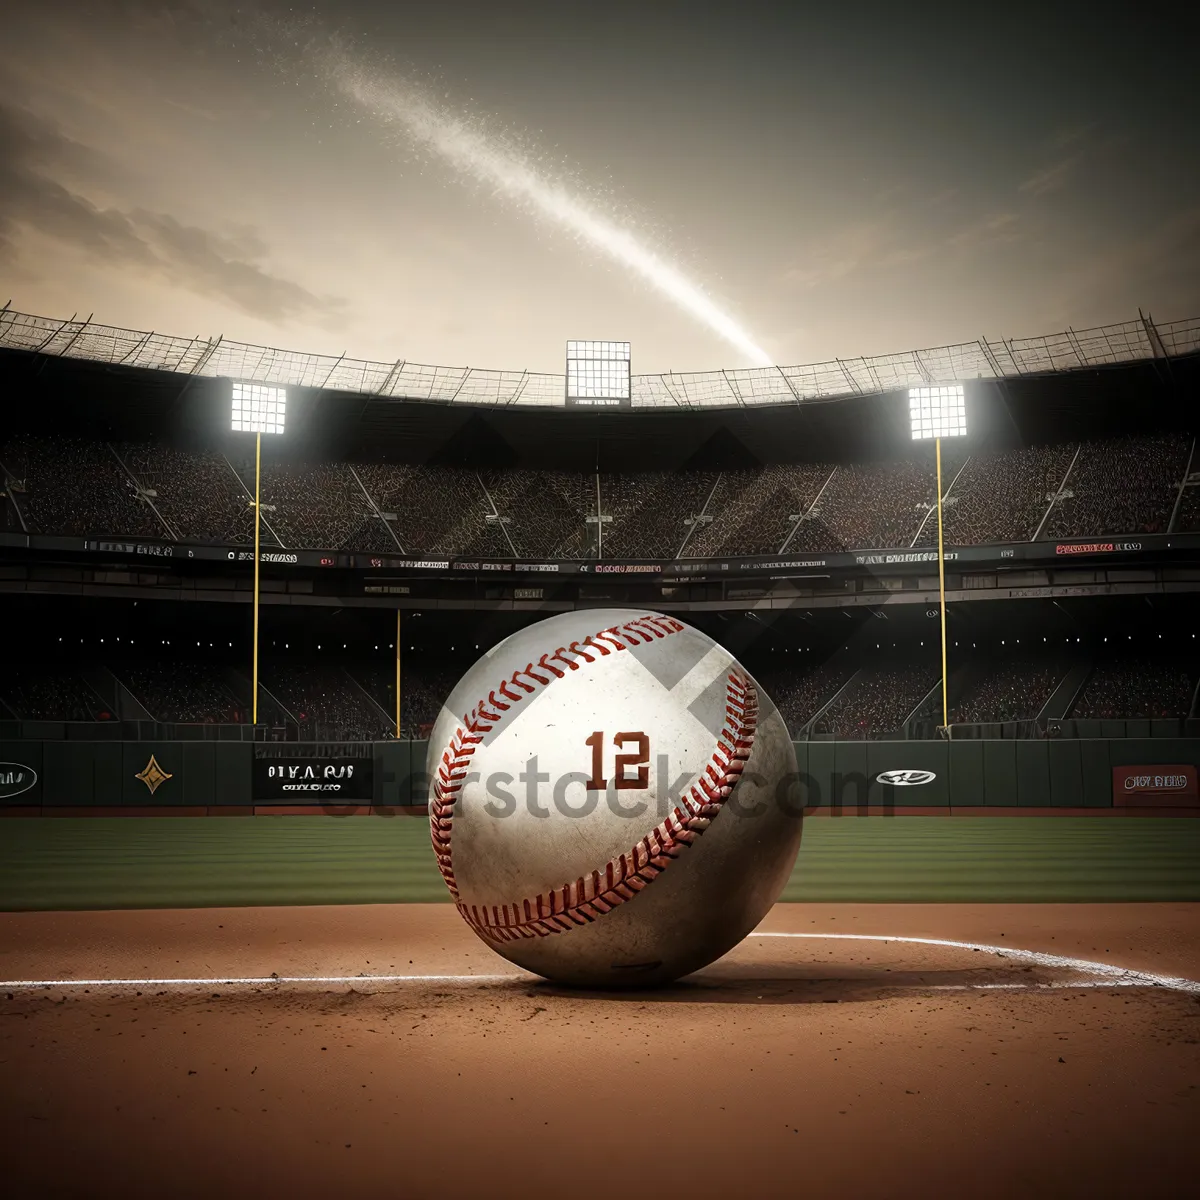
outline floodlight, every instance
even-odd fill
[[[917,440],[961,436],[966,435],[966,420],[964,387],[960,384],[954,385],[916,387],[909,390],[909,403],[912,439]]]
[[[279,434],[284,432],[286,409],[286,388],[253,383],[233,382],[232,390],[231,429],[236,432]]]
[[[233,381],[231,395],[231,430],[256,434],[255,467],[255,483],[253,500],[254,518],[254,557],[252,668],[252,723],[257,726],[258,698],[260,575],[261,550],[260,530],[261,520],[261,450],[262,434],[284,434],[286,413],[286,389],[258,383]]]
[[[941,442],[943,438],[966,435],[965,395],[962,384],[914,387],[908,391],[912,440],[934,439],[936,444],[936,503],[938,540],[939,608],[941,647],[942,728],[948,737],[949,729],[944,537],[943,514],[945,499],[943,491]]]
[[[630,380],[630,343],[609,341],[567,341],[566,400],[568,404],[591,406],[605,406],[628,405],[631,399]]]

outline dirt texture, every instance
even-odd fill
[[[0,1096],[6,1196],[511,1197],[584,1190],[680,1197],[1176,1196],[1194,1190],[1200,1117],[1200,994],[1181,986],[1124,985],[1091,972],[978,949],[895,941],[906,935],[1041,952],[1200,981],[1200,905],[777,905],[763,932],[878,935],[889,941],[753,936],[715,966],[655,993],[572,993],[521,975],[482,945],[448,905],[0,914],[0,977],[10,980],[367,976],[353,981],[9,988],[0,989]],[[425,976],[384,983],[369,975]]]

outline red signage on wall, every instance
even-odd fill
[[[1192,806],[1200,803],[1196,766],[1188,764],[1180,765],[1156,765],[1146,766],[1121,766],[1113,768],[1113,800],[1115,806],[1149,806],[1153,807]]]

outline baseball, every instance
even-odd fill
[[[482,657],[455,687],[436,721],[429,745],[431,837],[440,870],[464,921],[493,949],[522,968],[558,982],[583,986],[624,987],[656,985],[696,970],[730,950],[758,924],[779,896],[793,865],[801,837],[801,807],[794,749],[780,713],[741,665],[715,641],[671,616],[636,610],[584,610],[552,617],[511,636]]]

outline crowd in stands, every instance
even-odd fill
[[[302,665],[263,662],[259,722],[298,724],[303,736],[335,740],[376,740],[394,737],[394,669],[375,663],[355,663],[346,668],[309,662]],[[215,663],[174,657],[160,661],[116,661],[111,671],[154,720],[169,723],[208,724],[248,724],[250,681],[242,680],[245,695],[239,698],[236,677]],[[87,722],[116,719],[116,714],[78,672],[49,663],[9,667],[0,683],[0,719]],[[426,737],[461,670],[435,666],[406,669],[402,684],[402,730],[405,737]]]
[[[0,698],[14,718],[28,720],[79,721],[90,722],[115,719],[112,710],[77,672],[50,664],[42,666],[16,664],[6,668],[0,681]]]
[[[427,737],[460,675],[457,671],[429,667],[408,672],[402,680],[401,710],[403,727],[408,736],[420,738]]]
[[[1093,534],[1153,534],[1167,531],[1187,460],[1191,440],[1179,434],[1148,437],[1128,437],[1083,444],[1065,485],[1063,497],[1052,507],[1043,530],[1046,538],[1082,536]]]
[[[798,736],[809,721],[839,690],[853,674],[853,667],[847,660],[826,663],[812,670],[793,670],[777,668],[759,672],[759,681],[774,702],[793,736]]]
[[[840,465],[816,504],[801,523],[788,547],[789,552],[823,552],[911,546],[936,497],[936,474],[927,462],[901,462]],[[951,454],[944,455],[944,471],[951,471]]]
[[[714,557],[720,555],[766,555],[778,553],[788,540],[795,526],[792,517],[799,517],[810,508],[835,469],[827,464],[770,465],[764,469],[724,472],[709,507],[713,520],[696,533],[686,546],[686,557]]]
[[[947,544],[964,545],[1025,541],[1032,539],[1069,467],[1076,448],[1074,443],[978,454],[971,457],[956,479],[943,479],[947,497],[943,509],[944,538]],[[923,526],[918,545],[937,546],[936,515]]]
[[[554,471],[514,470],[481,472],[481,480],[498,514],[507,517],[506,532],[518,557],[531,560],[591,558],[589,548],[594,538],[594,529],[589,528],[587,517],[596,513],[596,476]]]
[[[53,439],[13,438],[0,449],[0,459],[7,475],[23,484],[23,491],[12,495],[31,532],[82,537],[122,535],[160,539],[171,537],[108,444],[69,438]]]
[[[187,723],[246,723],[250,718],[243,705],[232,695],[220,669],[203,661],[173,660],[122,665],[118,670],[118,677],[155,721]]]
[[[405,551],[411,555],[433,555],[474,554],[511,558],[512,552],[498,522],[488,522],[487,517],[494,514],[475,472],[458,468],[418,467],[374,463],[356,464],[355,470],[364,487],[384,514],[396,514],[395,529]]]
[[[359,661],[347,665],[346,669],[355,683],[362,687],[381,710],[390,716],[395,713],[395,666],[371,661]],[[402,715],[402,731],[404,727],[404,720]]]
[[[376,740],[394,737],[394,724],[345,669],[316,663],[296,664],[274,663],[263,667],[262,684],[279,702],[301,729],[315,740]]]
[[[600,495],[603,514],[608,517],[603,534],[603,549],[606,557],[674,558],[678,556],[698,520],[704,513],[719,476],[719,472],[688,471],[676,473],[657,473],[647,476],[622,476],[603,473],[600,478]]]
[[[788,553],[810,554],[935,544],[935,473],[929,460],[833,464],[810,463],[728,471],[694,470],[627,475],[362,463],[269,461],[262,466],[263,540],[269,546],[444,557],[549,558],[593,557],[597,542],[597,506],[604,557],[661,558]],[[8,506],[31,532],[93,537],[116,536],[248,544],[253,532],[253,464],[242,458],[157,445],[19,438],[0,446],[0,463],[13,486]],[[943,450],[945,540],[950,545],[1026,540],[1041,526],[1045,538],[1154,533],[1168,529],[1191,442],[1181,435],[1163,435],[970,454],[956,442]],[[1200,487],[1188,487],[1181,502],[1178,529],[1200,528]]]
[[[179,536],[217,544],[251,544],[254,536],[253,506],[253,477],[248,488],[240,481],[226,458],[218,453],[193,453],[165,445],[126,443],[115,447],[122,460],[144,489],[155,492],[154,505],[165,521]],[[264,544],[277,545],[269,524],[261,529],[260,536]]]
[[[863,740],[883,737],[901,730],[905,721],[938,680],[937,672],[924,667],[909,665],[896,665],[877,668],[864,668],[835,699],[815,723],[813,732],[844,740]]]
[[[958,723],[986,723],[1031,720],[1037,716],[1063,678],[1066,666],[1058,661],[1023,657],[1005,661],[982,664],[951,712],[951,721]]]
[[[1179,514],[1175,528],[1180,531],[1196,532],[1200,530],[1200,483],[1195,483],[1184,488],[1180,499]]]
[[[348,463],[272,464],[262,467],[261,491],[264,524],[268,525],[280,544],[287,547],[308,547],[318,549],[397,553],[397,543],[376,512]],[[254,484],[254,468],[252,462],[238,471],[252,494]]]
[[[401,676],[401,736],[412,738],[427,737],[442,707],[462,671],[429,664],[405,665]],[[349,670],[353,678],[388,715],[395,713],[395,668],[365,662],[354,664]]]
[[[853,662],[840,656],[812,669],[771,664],[755,673],[795,737],[811,725],[813,735],[847,739],[879,739],[896,734],[937,681],[936,669],[904,663],[862,668],[855,676]],[[367,661],[336,665],[309,660],[301,663],[264,660],[259,722],[298,725],[300,740],[380,740],[394,737],[394,668],[385,662]],[[201,660],[115,662],[112,670],[156,721],[183,723],[247,723],[248,681],[239,693],[236,676]],[[1105,661],[1094,669],[1068,717],[1074,718],[1182,718],[1188,716],[1196,683],[1195,673],[1177,662],[1149,659]],[[955,724],[1023,721],[1035,719],[1065,675],[1065,662],[1025,658],[981,663],[950,714]],[[0,681],[0,719],[92,722],[115,719],[115,713],[78,671],[52,663],[16,663]],[[463,667],[418,657],[402,673],[402,737],[427,738]]]
[[[602,519],[601,541],[603,556],[618,557],[619,540],[614,543],[611,536],[618,528],[625,531],[624,541],[628,545],[636,538],[636,527],[631,517],[642,506],[645,496],[664,487],[669,476],[665,473],[645,473],[636,476],[630,475],[608,474],[599,480],[602,498],[599,502]],[[682,543],[686,530],[681,525],[678,537]],[[685,514],[678,514],[678,518],[681,523]]]
[[[1130,659],[1102,664],[1093,671],[1068,716],[1074,718],[1112,719],[1133,718],[1151,719],[1182,718],[1188,715],[1195,683],[1187,668],[1175,662],[1146,659]]]

